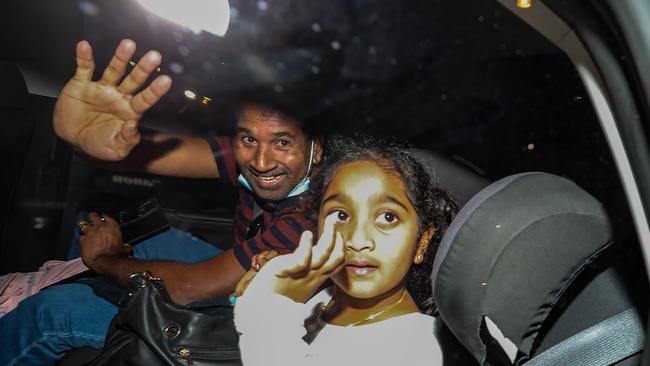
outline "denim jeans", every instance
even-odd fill
[[[52,365],[70,349],[83,347],[102,348],[104,340],[110,321],[117,311],[116,307],[100,297],[96,296],[89,286],[82,284],[65,284],[48,288],[22,301],[17,308],[0,318],[0,366],[17,365]],[[180,230],[173,228],[134,246],[134,256],[139,259],[152,260],[170,260],[186,263],[194,263],[211,258],[221,253],[221,249],[198,239]]]

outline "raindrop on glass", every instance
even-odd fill
[[[265,11],[268,10],[269,6],[267,2],[262,0],[261,0],[257,2],[258,7],[261,11]]]
[[[173,62],[169,64],[169,68],[172,72],[176,74],[180,74],[183,73],[184,69],[184,68],[181,64],[174,62]]]
[[[189,55],[190,51],[190,49],[186,46],[181,45],[181,46],[178,47],[178,51],[181,55],[185,56]]]
[[[213,70],[213,63],[208,61],[204,61],[202,64],[203,69],[209,72]]]
[[[80,2],[79,7],[81,11],[84,15],[91,16],[95,16],[99,14],[99,10],[97,6],[94,4],[88,1],[84,1]]]

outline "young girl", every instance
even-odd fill
[[[431,294],[430,271],[439,240],[457,209],[453,201],[445,192],[434,187],[427,172],[400,146],[374,138],[338,138],[330,140],[327,159],[312,183],[312,190],[320,196],[318,241],[313,247],[312,232],[303,233],[298,249],[294,253],[273,258],[258,272],[237,302],[235,309],[235,322],[240,335],[240,345],[244,365],[395,365],[401,363],[411,365],[442,365],[442,355],[433,331],[435,305]],[[318,292],[328,278],[334,285]]]

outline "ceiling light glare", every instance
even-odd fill
[[[193,92],[189,90],[185,90],[184,93],[185,96],[189,99],[195,100],[196,98],[196,94]]]
[[[517,0],[516,2],[516,6],[520,8],[525,9],[530,8],[532,5],[532,0]]]
[[[171,0],[137,0],[145,9],[161,17],[186,27],[197,33],[203,30],[218,36],[224,36],[228,28],[230,17],[230,9],[228,0],[187,0],[183,1]]]

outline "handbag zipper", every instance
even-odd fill
[[[193,364],[191,356],[191,352],[189,349],[185,348],[181,348],[178,352],[178,354],[182,357],[186,359],[186,362],[188,366],[192,366]]]
[[[212,360],[239,360],[240,356],[239,352],[235,350],[226,350],[204,349],[192,349],[184,347],[177,349],[177,354],[182,358],[186,359],[187,365],[192,366],[193,364],[193,356],[195,359]]]

